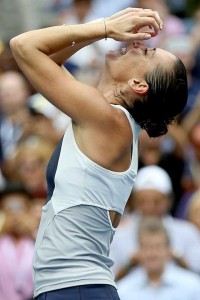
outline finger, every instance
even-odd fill
[[[118,18],[119,17],[129,13],[135,13],[142,12],[144,10],[141,8],[134,8],[131,7],[127,8],[116,13],[111,16],[110,15],[110,19]]]
[[[136,31],[135,33],[141,29],[142,28],[146,26],[151,26],[153,27],[156,34],[158,33],[159,29],[160,29],[158,24],[154,18],[152,17],[138,17],[137,20],[136,24],[133,28],[133,30],[137,30]]]
[[[147,16],[152,17],[154,17],[160,26],[160,29],[162,29],[162,25],[163,25],[162,19],[160,17],[158,12],[156,11],[155,11],[148,9],[144,9],[143,12],[140,12],[141,14],[144,13],[143,14],[147,13]]]
[[[150,36],[154,36],[158,34],[155,32],[153,27],[151,26],[146,26],[142,27],[139,31],[138,29],[138,33],[147,33],[152,35]]]
[[[138,27],[141,23],[141,18],[144,21],[148,21],[150,22],[143,26],[153,26],[153,27],[156,32],[156,33],[160,30],[162,26],[162,22],[160,18],[157,18],[157,12],[154,12],[150,10],[149,9],[147,13],[143,12],[137,13],[137,14],[133,12],[128,14],[130,15],[129,16],[133,18],[134,23],[136,24],[135,26],[137,27],[137,23],[138,23]],[[141,26],[140,28],[142,28]]]
[[[153,17],[155,19],[159,26],[159,29],[162,29],[163,23],[157,11],[148,10],[144,10],[140,12],[139,11],[139,16],[144,17]]]
[[[147,33],[136,33],[134,34],[126,34],[124,38],[125,41],[129,41],[133,42],[131,41],[143,40],[147,40],[151,38],[152,36],[151,34]]]
[[[147,40],[151,38],[153,36],[149,33],[135,33],[137,34],[132,34],[132,41],[139,40]]]

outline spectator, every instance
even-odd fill
[[[47,164],[50,157],[52,153],[54,148],[54,144],[48,141],[37,136],[31,136],[19,144],[14,155],[7,163],[7,176],[12,180],[19,180],[26,188],[33,198],[38,197],[42,197],[42,198],[46,197],[46,180],[45,176]]]
[[[27,190],[24,187],[24,186],[17,182],[12,182],[14,183],[7,183],[5,187],[0,192],[0,209],[5,212],[14,212],[19,213],[23,211],[27,211],[29,207],[29,204],[31,197]]]
[[[1,209],[4,214],[5,218],[2,228],[0,239],[0,299],[27,300],[31,298],[33,293],[32,270],[32,261],[34,248],[34,244],[32,239],[31,234],[35,225],[34,219],[28,215],[28,210],[30,197],[26,190],[22,186],[14,184],[9,184],[1,191],[0,198]]]
[[[200,277],[175,265],[170,262],[170,248],[169,237],[165,228],[160,219],[149,219],[147,218],[141,222],[139,230],[138,241],[139,239],[139,267],[131,271],[125,278],[118,282],[118,290],[121,300],[131,300],[135,299],[140,300],[198,300],[200,293]]]
[[[127,264],[130,258],[136,253],[138,248],[137,237],[137,229],[141,219],[145,217],[153,216],[161,218],[167,229],[175,256],[182,257],[188,265],[193,271],[200,272],[200,238],[198,230],[191,223],[173,218],[169,214],[172,198],[172,188],[171,181],[168,175],[164,170],[157,166],[152,165],[143,168],[139,170],[134,187],[133,197],[135,210],[131,214],[124,216],[125,220],[121,222],[121,225],[116,232],[115,236],[111,245],[111,256],[115,262],[113,269],[116,275],[121,267]]]
[[[184,152],[184,147],[187,142],[187,137],[181,127],[177,125],[175,126],[169,126],[169,130],[167,135],[159,139],[150,139],[144,130],[142,131],[139,138],[140,147],[139,156],[139,168],[150,165],[157,165],[165,170],[168,174],[170,176],[173,188],[173,202],[171,206],[171,213],[174,214],[181,198],[183,194],[183,190],[181,181],[183,173],[185,167]]]
[[[185,219],[187,218],[186,213],[188,204],[191,196],[193,192],[200,188],[200,122],[199,124],[200,116],[200,99],[199,97],[193,109],[186,115],[181,124],[181,125],[185,133],[188,137],[188,143],[186,146],[186,155],[185,159],[186,163],[185,168],[183,173],[182,184],[184,191],[183,197],[181,199],[176,211],[175,215],[180,218]]]
[[[20,137],[23,131],[23,127],[29,117],[29,111],[27,105],[27,98],[29,94],[28,86],[25,79],[19,72],[9,71],[4,73],[0,77],[0,146],[2,150],[2,157],[0,157],[0,161],[1,161],[10,156],[15,150],[16,144]]]

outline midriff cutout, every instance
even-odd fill
[[[112,226],[115,228],[117,228],[120,222],[121,216],[121,214],[117,212],[113,211],[109,211],[110,219],[112,223]]]

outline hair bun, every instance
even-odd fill
[[[140,124],[141,128],[146,130],[147,134],[148,132],[149,137],[156,137],[164,135],[168,132],[168,129],[167,124],[171,123],[169,122],[171,121],[159,120],[153,120],[147,119],[149,120],[142,121]]]

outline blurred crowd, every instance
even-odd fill
[[[150,8],[159,12],[164,24],[163,29],[158,35],[147,42],[150,47],[159,47],[170,51],[183,61],[187,71],[189,91],[188,102],[184,112],[178,118],[175,125],[170,127],[167,135],[158,139],[150,139],[143,130],[139,138],[139,170],[137,179],[112,243],[110,256],[114,259],[113,269],[119,289],[120,300],[200,300],[200,33],[200,0],[78,0],[48,0],[40,1],[18,0],[14,1],[6,0],[0,2],[0,300],[31,300],[33,291],[32,274],[32,259],[34,248],[34,243],[39,225],[42,208],[45,204],[47,193],[45,174],[49,158],[68,125],[69,118],[52,105],[29,84],[16,64],[9,47],[10,38],[24,31],[49,26],[89,22],[99,18],[108,16],[128,6]],[[65,65],[78,80],[94,86],[97,84],[106,52],[110,49],[122,48],[123,44],[109,40],[97,42],[81,50],[66,62]]]

